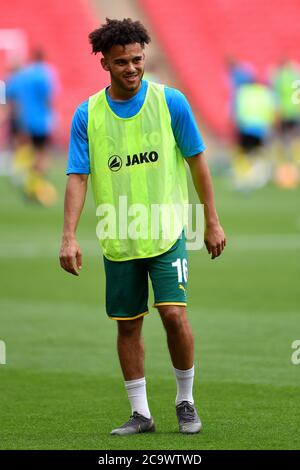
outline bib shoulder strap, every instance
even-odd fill
[[[103,100],[103,99],[105,95],[105,88],[90,96],[88,101],[89,103],[89,107],[93,107],[96,103],[97,102]]]

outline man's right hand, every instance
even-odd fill
[[[63,236],[59,257],[61,267],[68,272],[74,275],[79,276],[79,271],[82,266],[82,254],[78,243],[76,238]]]

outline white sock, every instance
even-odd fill
[[[150,418],[151,416],[148,404],[146,390],[146,381],[145,377],[134,380],[125,381],[125,386],[131,406],[132,412],[136,411],[147,418]]]
[[[175,368],[174,369],[177,385],[177,394],[175,402],[176,405],[183,401],[187,401],[194,405],[193,392],[192,394],[194,375],[194,365],[191,369],[183,370],[179,370]]]

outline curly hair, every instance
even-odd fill
[[[100,51],[103,55],[108,52],[113,45],[121,45],[123,46],[134,43],[138,43],[143,47],[151,41],[150,37],[146,29],[140,21],[134,21],[130,18],[125,18],[122,20],[110,19],[106,18],[106,24],[101,25],[101,27],[93,31],[89,35],[89,41],[92,46],[92,53],[96,54]]]

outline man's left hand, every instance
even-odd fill
[[[210,255],[211,253],[211,259],[215,259],[216,257],[220,256],[226,245],[226,239],[225,234],[221,225],[217,223],[212,225],[207,225],[205,231],[205,235],[204,239],[207,250]]]

